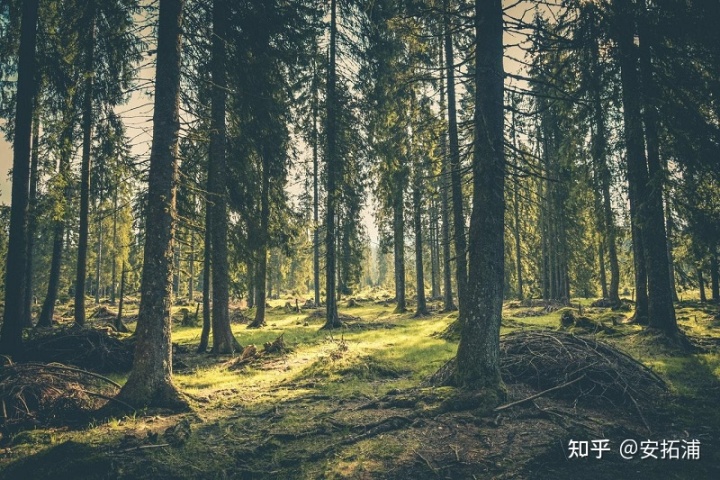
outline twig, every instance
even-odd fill
[[[133,447],[118,451],[119,452],[113,452],[116,454],[125,453],[133,451],[148,449],[167,447],[171,445],[167,443],[163,444],[143,445],[135,447]]]
[[[25,365],[37,368],[44,368],[60,370],[64,370],[71,371],[88,375],[102,380],[106,382],[111,384],[121,390],[122,386],[110,379],[96,373],[81,369],[72,367],[65,365],[55,363],[51,364],[28,363]]]
[[[413,449],[413,451],[419,458],[423,460],[430,470],[437,476],[438,474],[437,469],[432,466],[428,459],[421,454],[417,451]]]
[[[94,392],[85,390],[81,390],[82,392],[87,394],[93,396],[118,403],[126,407],[133,412],[137,410],[129,404],[121,400],[117,399],[117,398]]]
[[[531,401],[535,399],[551,392],[565,388],[585,378],[585,375],[583,375],[573,380],[557,386],[551,388],[530,396],[524,399],[496,407],[493,411],[501,411],[512,407],[518,405]]]

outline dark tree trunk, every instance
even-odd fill
[[[53,246],[47,291],[36,327],[51,327],[60,281],[62,258],[65,236],[65,225],[67,213],[63,211],[63,217],[55,220],[53,230]],[[64,200],[63,210],[67,209],[71,202],[72,190],[70,186],[70,159],[72,155],[72,139],[73,125],[71,109],[73,101],[73,97],[67,97],[65,109],[63,113],[63,120],[64,124],[61,139],[60,156],[57,173],[64,185],[63,202]]]
[[[27,254],[25,277],[26,284],[23,311],[23,323],[26,328],[32,327],[32,311],[34,291],[33,284],[33,269],[35,238],[37,227],[37,194],[38,174],[39,152],[39,119],[36,115],[33,120],[32,141],[30,176],[30,185],[28,207]]]
[[[453,297],[451,264],[450,211],[450,201],[448,192],[450,188],[448,146],[448,139],[447,134],[443,131],[441,139],[441,178],[440,182],[441,200],[442,232],[443,270],[443,311],[447,312],[457,310]],[[440,79],[440,104],[439,106],[443,119],[447,110],[445,99],[445,77],[444,73],[445,69],[441,67]],[[444,48],[439,48],[440,61],[439,62],[441,66],[445,66],[444,57]],[[445,41],[444,36],[440,42]]]
[[[520,301],[524,300],[524,291],[522,269],[522,256],[521,239],[520,200],[518,170],[518,151],[515,112],[514,95],[513,97],[513,110],[511,118],[512,124],[511,132],[512,138],[512,142],[515,152],[513,155],[513,166],[514,170],[512,179],[513,191],[513,234],[515,247],[517,286],[517,296]]]
[[[141,299],[136,332],[136,343],[133,366],[128,379],[118,395],[120,399],[136,408],[151,406],[181,410],[188,410],[188,404],[173,384],[172,378],[171,317],[172,244],[176,220],[177,155],[179,124],[179,94],[181,55],[181,34],[182,0],[160,0],[157,52],[156,82],[153,122],[153,137],[148,185],[148,203],[146,209],[146,238],[142,276]]]
[[[318,122],[319,109],[318,90],[319,88],[317,76],[317,72],[315,70],[313,82],[313,124],[312,139],[313,170],[313,270],[314,292],[314,300],[315,306],[319,306],[321,301],[320,296],[320,247],[319,224],[319,158],[318,151],[319,147]]]
[[[404,246],[405,223],[404,216],[404,197],[403,192],[405,174],[398,171],[395,175],[395,180],[394,184],[395,188],[393,203],[393,231],[394,253],[395,298],[396,302],[395,313],[402,313],[407,311],[405,292],[405,269]]]
[[[110,305],[116,305],[117,263],[117,259],[119,255],[117,237],[117,224],[118,198],[117,185],[116,183],[113,193],[113,224],[112,231],[113,257],[111,260],[111,277],[110,300]],[[124,269],[124,262],[123,267]]]
[[[707,300],[705,289],[705,283],[702,270],[702,266],[698,267],[697,268],[697,275],[699,288],[700,298],[700,302],[706,302]]]
[[[98,235],[97,244],[96,261],[95,284],[95,304],[99,305],[100,301],[101,289],[101,277],[102,255],[103,254],[102,249],[103,235],[102,216],[97,207],[96,209],[96,213],[98,217]]]
[[[256,315],[253,321],[247,328],[258,328],[265,325],[265,317],[267,296],[266,291],[268,277],[267,273],[270,206],[270,169],[271,161],[269,148],[265,148],[263,153],[262,160],[262,184],[261,201],[259,242],[258,243],[256,253],[255,275],[256,301]]]
[[[227,233],[227,186],[225,181],[227,168],[226,161],[226,46],[228,27],[228,17],[227,0],[213,0],[212,73],[213,82],[211,104],[210,162],[208,176],[209,194],[211,198],[210,210],[212,217],[211,226],[212,298],[212,331],[213,339],[212,354],[228,354],[234,352],[236,342],[231,330],[229,316],[229,279]]]
[[[206,201],[205,227],[204,238],[203,279],[202,304],[203,314],[203,321],[199,345],[197,351],[199,353],[204,353],[207,351],[211,329],[211,303],[210,299],[211,295],[211,259],[212,241],[211,236],[212,222],[209,202]]]
[[[250,251],[249,257],[246,263],[247,269],[246,282],[247,280],[247,291],[248,305],[247,305],[249,309],[255,307],[255,275],[254,277],[255,263],[254,254]]]
[[[95,43],[95,0],[89,0],[86,8],[84,25],[88,26],[89,30],[85,39],[85,79],[83,91],[84,96],[82,117],[83,143],[81,166],[80,191],[79,232],[75,292],[74,316],[76,326],[84,326],[86,321],[85,302],[87,270],[88,236],[91,153],[93,118],[94,55]]]
[[[591,70],[591,90],[594,128],[592,140],[592,153],[595,172],[597,176],[596,188],[600,189],[601,195],[599,213],[599,218],[601,225],[601,233],[603,240],[601,247],[603,253],[607,251],[610,274],[609,288],[606,281],[603,281],[603,297],[610,299],[613,304],[619,305],[620,301],[619,294],[619,278],[620,274],[616,242],[616,232],[613,215],[610,190],[612,178],[607,163],[607,143],[605,113],[603,108],[601,95],[602,83],[602,74],[599,62],[599,53],[597,41],[593,38],[591,45],[592,66]],[[593,20],[592,25],[596,25]]]
[[[190,241],[189,264],[188,293],[188,297],[190,302],[194,302],[195,274],[195,231],[191,228],[190,235]]]
[[[115,329],[119,332],[128,332],[128,329],[125,325],[122,320],[123,315],[124,299],[125,288],[126,270],[126,265],[123,260],[121,272],[120,286],[118,312],[117,316],[115,320]]]
[[[326,322],[323,328],[331,329],[340,327],[341,323],[338,314],[336,292],[336,203],[338,194],[336,185],[340,167],[337,149],[336,112],[337,103],[336,80],[336,51],[337,33],[336,0],[331,0],[330,24],[329,61],[326,99],[327,103],[327,124],[326,128],[327,146],[327,197],[326,220]]]
[[[467,244],[465,234],[465,223],[462,188],[456,105],[455,86],[455,70],[453,48],[451,13],[449,7],[449,1],[445,0],[444,7],[444,41],[447,81],[449,156],[453,213],[453,236],[455,249],[458,297],[458,303],[462,309],[468,279],[467,264]]]
[[[639,19],[640,48],[639,46],[641,81],[641,94],[647,143],[647,176],[645,182],[643,209],[643,236],[648,274],[649,326],[671,335],[678,333],[678,327],[674,308],[669,264],[663,200],[664,171],[661,164],[659,146],[659,122],[657,108],[658,96],[652,69],[650,48],[652,41],[650,28],[646,28],[645,11]],[[640,1],[643,11],[645,1]]]
[[[710,264],[711,286],[711,297],[712,301],[716,303],[720,303],[720,273],[718,270],[718,257],[715,246],[713,248],[710,257]]]
[[[414,167],[413,192],[412,190],[413,202],[413,224],[415,240],[416,289],[417,303],[415,317],[429,315],[426,303],[424,281],[423,252],[422,218],[421,211],[422,196],[421,195],[421,175],[419,167],[415,162]]]
[[[637,53],[634,44],[634,15],[627,0],[615,0],[619,20],[618,31],[618,39],[621,73],[625,139],[627,154],[627,173],[633,247],[635,262],[636,290],[636,303],[635,322],[646,325],[650,321],[649,298],[647,279],[647,259],[645,246],[648,242],[644,238],[649,234],[645,229],[643,214],[643,206],[647,176],[647,170],[639,94],[640,90],[637,66]]]
[[[602,298],[609,298],[609,294],[608,289],[605,262],[605,255],[603,242],[601,241],[598,246],[598,261],[599,265],[600,281],[602,293]]]
[[[31,136],[34,101],[37,89],[35,51],[37,35],[38,0],[24,0],[22,4],[21,23],[14,132],[11,207],[5,285],[5,297],[3,323],[0,333],[0,353],[15,357],[23,351],[22,338],[23,321],[22,314],[26,283],[24,278],[27,261],[27,230],[28,200],[31,154]]]
[[[473,175],[473,205],[470,226],[468,296],[460,305],[461,325],[461,337],[457,355],[457,370],[455,379],[458,386],[469,388],[487,388],[502,396],[502,383],[499,366],[499,337],[503,298],[504,272],[504,196],[505,174],[503,129],[503,42],[502,5],[500,0],[475,0],[475,30],[476,34],[475,57],[477,67],[475,76],[474,145],[472,169]]]
[[[439,273],[439,244],[438,240],[439,220],[437,201],[436,197],[431,199],[430,217],[429,222],[430,222],[429,229],[430,234],[429,238],[431,259],[431,297],[433,300],[440,297],[440,292],[438,279]]]

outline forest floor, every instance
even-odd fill
[[[249,330],[238,310],[232,327],[242,346],[256,345],[242,354],[219,356],[195,353],[201,328],[180,325],[184,312],[177,306],[174,330],[175,382],[192,400],[193,412],[182,414],[147,410],[131,416],[80,423],[56,419],[54,427],[37,422],[32,428],[4,429],[0,443],[0,478],[253,479],[314,479],[318,478],[387,479],[526,479],[617,478],[720,479],[720,319],[717,308],[687,300],[676,306],[681,329],[699,346],[695,353],[682,353],[624,322],[629,313],[590,307],[590,301],[573,299],[572,309],[506,302],[502,334],[537,331],[552,334],[560,329],[561,318],[574,320],[568,331],[581,336],[589,346],[596,341],[607,343],[643,363],[667,383],[668,391],[649,402],[622,404],[605,392],[578,391],[566,386],[535,399],[491,413],[443,408],[454,389],[423,387],[423,382],[455,355],[456,341],[443,335],[458,313],[442,313],[434,301],[432,315],[414,319],[412,313],[394,314],[392,304],[360,297],[353,308],[341,303],[345,328],[331,332],[320,330],[324,320],[320,310],[288,311],[285,299],[271,301],[265,328]],[[506,379],[509,405],[546,389]],[[263,345],[281,337],[283,350],[273,353],[263,352]],[[633,441],[643,445],[626,461],[619,448],[632,448]],[[574,458],[572,445],[588,449],[586,458]],[[106,375],[121,384],[125,377],[118,373]],[[693,445],[699,445],[699,459],[694,459]],[[640,458],[650,452],[659,458]],[[196,307],[186,307],[192,318]]]

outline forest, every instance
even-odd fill
[[[720,2],[708,0],[0,0],[0,345],[0,479],[40,478],[137,479],[481,479],[720,479]]]

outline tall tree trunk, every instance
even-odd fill
[[[255,267],[255,261],[253,253],[251,252],[248,259],[246,263],[247,269],[246,282],[247,280],[247,305],[249,309],[254,308],[255,304],[255,289],[254,285],[255,281],[254,271]]]
[[[125,288],[126,270],[126,264],[123,260],[121,270],[120,291],[119,295],[120,295],[118,308],[118,312],[117,316],[115,320],[115,329],[119,332],[128,332],[128,329],[125,325],[122,320],[123,315],[124,299]]]
[[[84,96],[82,117],[83,143],[81,166],[79,228],[78,251],[76,273],[74,314],[75,324],[81,327],[85,325],[86,319],[85,304],[87,269],[88,236],[91,152],[93,121],[93,111],[94,61],[95,37],[95,12],[96,8],[95,0],[89,0],[86,7],[84,24],[89,27],[84,45],[85,63],[84,67],[85,79],[83,91]]]
[[[63,209],[62,216],[54,220],[53,233],[53,246],[47,291],[36,327],[51,327],[60,281],[63,247],[65,242],[67,211],[71,201],[72,191],[70,184],[70,162],[72,154],[72,134],[73,130],[72,109],[74,98],[68,93],[66,100],[65,110],[63,114],[63,128],[60,139],[60,156],[57,169],[57,175],[61,179],[63,187]]]
[[[608,298],[609,293],[608,290],[606,270],[605,263],[605,255],[604,246],[602,241],[600,241],[598,247],[598,261],[599,265],[600,281],[603,299]]]
[[[513,175],[512,179],[513,191],[513,232],[515,248],[517,284],[517,296],[520,301],[524,300],[522,265],[521,231],[519,182],[518,175],[518,151],[516,125],[515,110],[516,110],[515,99],[513,95],[513,109],[511,117],[512,125],[511,131],[513,147],[515,151],[513,154]]]
[[[35,238],[37,227],[37,194],[38,174],[39,152],[39,119],[36,113],[33,120],[32,141],[30,176],[30,184],[28,206],[27,249],[27,255],[25,275],[26,284],[23,311],[23,323],[25,327],[32,327],[32,310],[34,293],[33,282],[33,269]]]
[[[395,189],[393,203],[393,235],[394,249],[395,295],[396,304],[395,313],[402,313],[407,311],[405,292],[405,269],[404,246],[405,225],[404,214],[404,197],[403,193],[404,179],[403,181],[404,173],[398,172],[394,174],[395,176]]]
[[[615,0],[619,22],[618,29],[618,40],[620,61],[625,137],[627,160],[628,194],[630,202],[630,213],[633,231],[633,244],[636,272],[636,307],[635,320],[642,324],[649,322],[650,318],[649,304],[650,294],[648,290],[647,300],[643,299],[647,286],[647,259],[645,246],[649,243],[645,238],[648,234],[644,221],[644,202],[647,179],[647,170],[639,94],[640,90],[637,53],[634,43],[635,17],[628,0]],[[642,312],[643,304],[647,305],[647,310]]]
[[[228,15],[227,0],[213,0],[212,68],[211,121],[210,148],[210,163],[208,175],[209,193],[212,197],[211,208],[212,221],[211,222],[212,301],[212,330],[213,340],[212,353],[217,354],[233,353],[236,345],[236,341],[231,331],[229,315],[229,280],[227,230],[228,220],[227,216],[226,153],[226,45],[228,29]]]
[[[468,279],[467,264],[467,244],[465,236],[465,221],[463,201],[461,171],[457,120],[455,86],[455,75],[451,15],[449,5],[449,0],[444,0],[444,41],[447,81],[449,156],[453,212],[453,232],[456,260],[456,271],[458,295],[458,302],[461,309]]]
[[[255,318],[248,328],[258,328],[265,325],[267,275],[270,205],[270,169],[271,161],[269,149],[265,147],[262,157],[262,182],[260,218],[260,225],[259,240],[256,252],[256,262],[255,271],[256,279],[255,283],[256,293],[256,314]]]
[[[422,198],[421,191],[421,173],[416,161],[413,165],[414,173],[412,197],[413,195],[413,222],[415,241],[416,292],[417,302],[415,317],[422,316],[429,314],[426,303],[424,281],[423,250],[422,220],[421,209]]]
[[[205,353],[208,347],[211,328],[211,278],[212,272],[211,263],[212,237],[211,239],[212,222],[209,202],[206,201],[204,244],[203,273],[202,271],[203,280],[202,303],[203,317],[203,321],[199,345],[197,351],[199,353]]]
[[[663,205],[663,188],[665,176],[660,160],[659,143],[659,122],[657,110],[657,94],[651,60],[651,29],[646,27],[647,22],[644,1],[640,1],[643,11],[639,17],[639,34],[640,38],[639,55],[640,61],[642,110],[647,142],[647,171],[643,199],[642,218],[643,237],[648,274],[649,326],[670,335],[679,333],[673,302],[672,289],[670,281],[670,267],[668,261],[667,238]]]
[[[100,301],[101,289],[101,273],[102,259],[103,251],[102,253],[103,234],[102,215],[98,208],[95,213],[98,215],[98,235],[97,244],[96,261],[95,284],[95,304],[99,305]]]
[[[503,126],[504,117],[503,100],[503,32],[501,0],[475,0],[475,30],[476,34],[475,57],[476,64],[475,81],[474,146],[472,167],[473,177],[473,204],[470,227],[468,292],[467,301],[460,302],[461,336],[457,354],[456,385],[468,388],[486,388],[495,393],[497,402],[504,396],[499,366],[499,337],[503,298],[504,272],[504,196],[505,174]]]
[[[441,180],[440,184],[441,198],[442,231],[443,267],[443,311],[447,312],[457,310],[453,297],[451,264],[450,211],[449,205],[450,201],[448,192],[450,188],[450,171],[448,151],[448,139],[447,132],[443,131],[441,135]],[[445,69],[441,67],[440,80],[440,103],[439,107],[442,114],[441,118],[445,119],[445,113],[447,110],[445,99]],[[439,47],[439,53],[440,57],[439,64],[444,67],[444,49]],[[445,42],[444,35],[440,42]]]
[[[189,274],[188,281],[188,297],[190,302],[194,302],[195,275],[195,232],[192,228],[190,231],[190,248],[188,266],[189,267],[188,274]]]
[[[336,223],[337,181],[339,174],[340,166],[337,149],[337,131],[336,110],[337,106],[336,77],[336,59],[337,23],[336,0],[331,0],[330,25],[329,62],[326,99],[327,105],[327,125],[326,129],[327,145],[327,197],[326,220],[326,322],[323,328],[330,329],[340,327],[341,323],[338,314],[336,294]]]
[[[141,290],[141,300],[135,337],[136,343],[133,366],[128,379],[118,395],[121,400],[137,408],[152,406],[180,410],[189,409],[187,402],[173,384],[172,377],[171,318],[172,245],[176,220],[176,188],[178,173],[177,164],[179,121],[179,90],[180,84],[182,0],[159,0],[159,19],[153,124],[153,138],[151,152],[145,225],[146,231]]]
[[[318,92],[319,88],[316,67],[315,63],[313,63],[314,72],[313,85],[313,128],[312,132],[313,178],[313,270],[314,296],[314,302],[315,306],[319,306],[321,302],[320,293],[320,256],[319,215],[319,140],[318,127],[319,105]]]
[[[434,196],[431,201],[429,224],[429,238],[431,261],[431,299],[437,299],[440,295],[438,279],[439,271],[439,244],[438,240],[439,218],[436,198]]]
[[[699,287],[700,301],[701,302],[705,303],[707,300],[705,289],[705,284],[702,270],[702,266],[698,266],[696,269],[697,273],[698,283]]]
[[[601,233],[603,237],[603,251],[607,251],[610,274],[609,288],[603,293],[603,297],[609,299],[614,305],[619,305],[620,301],[619,292],[619,264],[617,255],[616,232],[613,215],[610,190],[612,178],[607,163],[607,143],[605,113],[602,103],[602,75],[598,45],[594,31],[592,35],[591,52],[592,63],[590,84],[594,126],[592,140],[592,154],[594,167],[601,193],[600,206]],[[591,22],[594,29],[595,21]],[[596,10],[592,9],[593,16]]]
[[[720,303],[720,273],[718,270],[718,259],[717,248],[713,247],[711,251],[710,258],[711,291],[711,297],[712,301],[716,303]]]
[[[117,237],[117,225],[118,203],[117,182],[113,190],[113,220],[112,235],[113,255],[111,261],[111,277],[110,300],[110,305],[115,305],[116,301],[116,295],[117,273],[116,269],[117,265],[117,260],[119,256]]]
[[[29,185],[31,154],[31,137],[33,109],[37,86],[36,75],[35,49],[37,36],[38,0],[23,0],[22,6],[15,118],[14,126],[11,207],[5,285],[5,297],[3,323],[0,332],[0,353],[15,357],[23,351],[22,338],[23,321],[22,314],[26,283],[24,278],[27,261],[27,226]]]

